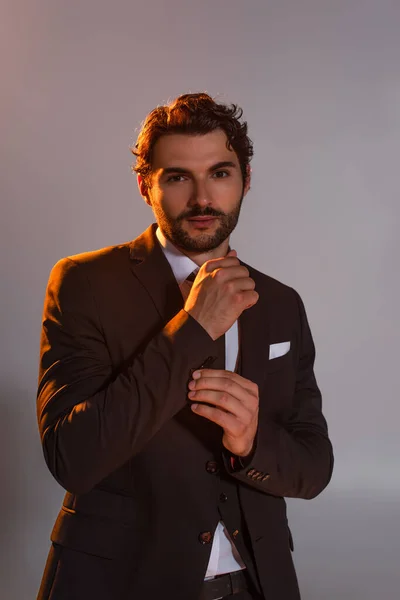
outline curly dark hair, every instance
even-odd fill
[[[150,112],[144,122],[138,136],[135,146],[131,148],[131,152],[136,156],[136,164],[132,166],[132,170],[142,176],[146,185],[150,187],[150,177],[152,170],[152,153],[155,143],[161,136],[176,133],[193,134],[206,134],[221,128],[227,136],[227,148],[236,152],[239,161],[244,183],[247,177],[247,168],[253,155],[253,144],[247,134],[247,122],[240,123],[239,121],[244,111],[235,104],[229,106],[217,103],[206,93],[182,94],[168,105],[157,107]]]

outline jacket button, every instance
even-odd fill
[[[212,533],[209,531],[205,532],[203,532],[199,534],[198,538],[201,544],[209,544],[212,540]]]
[[[213,461],[208,461],[206,464],[206,471],[211,474],[217,474],[219,471],[219,467],[217,462]]]
[[[221,493],[220,496],[220,501],[222,502],[226,502],[228,500],[228,496],[224,493]]]
[[[235,530],[232,534],[233,538],[236,538],[239,533],[239,530]]]

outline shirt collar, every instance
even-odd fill
[[[198,265],[188,257],[181,252],[169,241],[158,227],[156,231],[156,235],[164,254],[170,265],[178,284],[182,284],[192,272],[199,269]]]

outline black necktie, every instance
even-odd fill
[[[197,269],[195,270],[189,274],[189,275],[186,279],[192,283],[193,283],[196,277],[198,271]]]

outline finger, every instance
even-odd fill
[[[248,303],[245,307],[245,309],[251,308],[253,306],[258,302],[259,298],[259,293],[254,290],[248,290],[243,293],[246,295],[246,299]]]
[[[235,381],[236,383],[255,395],[258,396],[258,386],[253,382],[234,372],[226,370],[216,369],[200,369],[193,372],[193,378],[196,382],[203,378],[226,378]]]
[[[229,382],[231,382],[253,395],[258,396],[258,386],[253,382],[232,371],[212,369],[202,369],[193,372],[192,376],[195,381],[196,385],[194,389],[198,387],[204,387],[202,384],[205,379],[207,384],[212,390],[214,386],[220,386],[223,380],[226,389],[230,389],[230,385]],[[218,383],[213,383],[215,379]]]
[[[215,267],[212,271],[208,271],[220,282],[225,282],[232,279],[248,279],[253,281],[250,277],[249,271],[246,267],[239,264],[220,266]]]
[[[255,287],[255,283],[254,280],[246,276],[242,276],[239,271],[237,277],[228,273],[223,282],[222,280],[222,286],[225,286],[224,290],[226,293],[235,294],[241,292],[253,291]],[[231,269],[228,270],[231,271]]]
[[[216,390],[202,389],[203,390],[189,392],[188,396],[191,401],[195,403],[207,403],[207,404],[234,415],[243,423],[248,424],[251,420],[253,416],[253,411],[244,403],[235,397],[225,392],[217,391]]]
[[[233,398],[241,403],[247,408],[253,410],[255,403],[255,396],[246,389],[232,379],[224,378],[210,378],[202,377],[199,379],[189,383],[189,389],[192,391],[188,394],[191,399],[200,398],[201,392],[209,391],[213,393],[218,393],[222,398],[221,407],[223,404],[224,396]]]
[[[233,437],[240,436],[244,430],[245,426],[239,419],[232,414],[224,411],[218,408],[202,404],[195,404],[191,406],[194,413],[207,419],[222,427],[225,433]]]
[[[211,272],[217,268],[227,267],[232,266],[239,266],[240,262],[237,257],[232,255],[233,256],[227,256],[208,260],[205,264],[205,268],[206,272]]]

